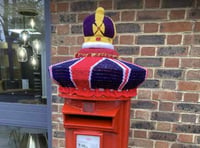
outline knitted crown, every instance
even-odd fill
[[[87,97],[83,99],[91,100],[95,100],[99,97],[104,98],[104,96],[109,97],[109,99],[116,99],[116,97],[122,97],[126,99],[136,95],[136,88],[145,80],[146,74],[146,69],[140,66],[121,60],[117,59],[118,53],[113,48],[109,48],[111,45],[116,33],[115,26],[111,19],[108,17],[104,16],[104,9],[100,7],[101,8],[97,8],[96,13],[87,17],[84,21],[83,25],[84,35],[85,41],[82,46],[83,48],[79,50],[76,54],[76,58],[58,63],[53,65],[49,68],[51,76],[59,86],[59,92],[61,97],[68,98],[73,98]]]
[[[114,37],[115,39],[116,32],[115,25],[110,17],[104,15],[104,10],[102,7],[98,7],[95,14],[90,15],[87,17],[86,18],[83,23],[84,41],[87,42],[103,42],[112,44]]]

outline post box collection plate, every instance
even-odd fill
[[[76,142],[76,147],[79,148],[100,148],[100,137],[96,136],[81,135],[77,135]]]

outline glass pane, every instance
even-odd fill
[[[0,147],[3,148],[48,148],[47,143],[47,131],[42,129],[21,128],[17,127],[5,126],[0,126]]]
[[[41,96],[45,96],[42,86],[43,86],[42,74],[44,62],[45,45],[44,40],[45,36],[44,29],[44,0],[0,0],[0,102],[13,102],[33,104],[46,104],[46,99]]]

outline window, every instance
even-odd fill
[[[44,43],[45,37],[44,25],[45,20],[44,15],[44,0],[0,0],[0,102],[10,102],[32,104],[46,104],[46,98],[43,96],[46,96],[44,89],[45,85],[45,80],[44,75],[46,67],[45,66],[45,41]]]
[[[52,137],[51,128],[51,98],[50,100],[51,93],[50,80],[48,80],[47,68],[50,61],[50,53],[46,50],[50,48],[50,24],[49,1],[41,0],[0,0],[0,112],[2,113],[0,116],[0,147],[7,147],[12,148],[13,144],[21,145],[19,146],[24,148],[23,144],[27,145],[29,138],[37,144],[38,138],[42,140],[39,145],[36,145],[37,148],[46,148],[48,139],[48,147],[51,147],[51,138],[46,137]]]

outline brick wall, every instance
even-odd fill
[[[85,16],[95,11],[98,6],[103,6],[106,10],[106,14],[113,18],[117,29],[118,34],[114,44],[117,51],[121,54],[120,58],[143,66],[148,68],[148,77],[138,90],[138,96],[132,99],[131,110],[130,133],[129,147],[160,148],[200,148],[200,61],[200,0],[91,0],[51,0],[52,31],[52,46],[51,50],[52,56],[52,63],[56,63],[60,61],[67,60],[74,57],[74,53],[80,49],[83,42],[82,29],[82,22]],[[56,148],[64,148],[64,132],[62,115],[61,110],[63,103],[63,99],[58,97],[57,86],[52,84],[52,101],[53,147]]]

